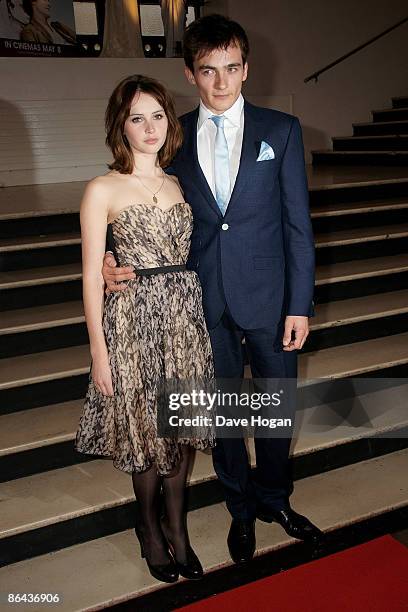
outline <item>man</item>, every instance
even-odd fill
[[[244,100],[241,93],[242,83],[247,79],[249,46],[246,34],[240,25],[220,15],[210,15],[193,22],[186,30],[184,42],[185,74],[190,83],[198,88],[201,100],[199,108],[181,117],[184,133],[184,143],[172,166],[193,210],[194,226],[187,268],[198,272],[203,290],[203,305],[212,345],[217,379],[242,379],[244,367],[241,344],[244,337],[253,376],[260,379],[297,378],[297,352],[303,345],[308,334],[308,316],[312,315],[312,301],[314,285],[314,243],[310,219],[301,128],[297,118],[277,111],[255,107]],[[251,560],[255,549],[254,518],[279,522],[290,535],[300,539],[317,539],[322,533],[309,520],[293,511],[288,502],[293,489],[289,459],[290,438],[255,438],[257,467],[256,478],[252,476],[244,440],[219,438],[213,453],[214,468],[224,487],[227,506],[232,516],[228,540],[231,557],[237,563]],[[130,272],[105,265],[103,273],[109,289],[115,290],[114,282],[134,277]]]

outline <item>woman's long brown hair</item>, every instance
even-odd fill
[[[105,115],[106,143],[112,152],[114,160],[108,167],[124,174],[132,173],[134,162],[133,154],[124,132],[124,124],[129,116],[132,102],[136,93],[140,92],[150,95],[156,99],[163,109],[168,119],[168,129],[165,143],[158,153],[158,159],[161,167],[169,166],[183,140],[182,128],[177,118],[174,103],[171,95],[159,81],[143,75],[131,75],[120,82],[111,94]]]

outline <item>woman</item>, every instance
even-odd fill
[[[115,467],[131,474],[141,518],[136,530],[152,576],[167,582],[174,582],[180,574],[188,578],[200,578],[204,571],[189,543],[184,514],[185,487],[191,448],[204,449],[214,445],[212,431],[191,439],[158,438],[157,433],[157,404],[158,390],[163,380],[212,379],[214,375],[211,348],[202,310],[201,289],[196,273],[185,269],[193,223],[190,205],[185,202],[176,178],[166,175],[162,168],[168,165],[182,142],[181,128],[170,96],[160,83],[147,77],[136,75],[124,79],[112,93],[106,113],[107,142],[114,159],[107,174],[93,179],[87,186],[81,205],[84,307],[90,340],[92,366],[88,391],[74,447],[81,452],[112,456]],[[110,293],[104,304],[104,282],[101,274],[107,228],[111,232],[119,264],[130,266],[137,272],[125,291]],[[159,500],[161,487],[164,493],[166,520],[161,524],[159,517]]]
[[[34,42],[50,44],[76,44],[76,36],[75,31],[58,21],[50,22],[50,0],[23,0],[23,8],[30,19],[29,23],[22,29],[20,36],[21,40],[27,42]]]

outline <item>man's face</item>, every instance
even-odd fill
[[[238,98],[241,92],[242,84],[247,79],[248,64],[243,65],[240,46],[230,45],[226,50],[218,49],[194,61],[194,74],[186,66],[185,71],[186,76],[190,83],[197,86],[202,101],[207,108],[215,114],[221,114],[230,108]]]

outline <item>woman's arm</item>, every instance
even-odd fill
[[[104,282],[101,271],[105,248],[108,211],[108,191],[102,179],[97,177],[87,185],[81,204],[80,212],[82,247],[83,291],[83,297],[86,320],[90,342],[90,347],[92,358],[92,372],[93,380],[98,389],[105,395],[113,395],[113,391],[109,364],[108,353],[103,330],[102,323],[104,300]]]

